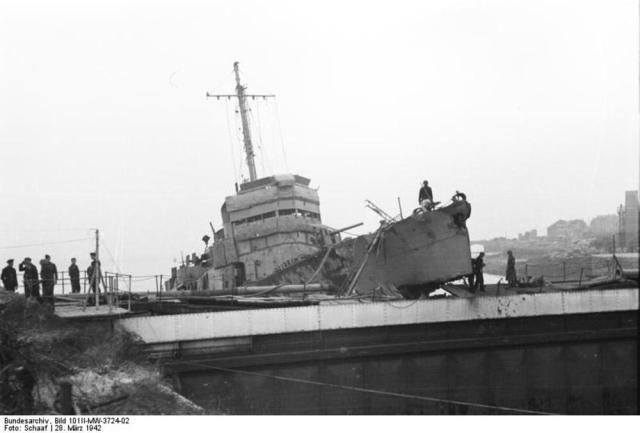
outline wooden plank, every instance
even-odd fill
[[[97,308],[94,306],[88,306],[83,310],[82,305],[56,305],[55,309],[55,313],[58,317],[66,319],[88,318],[107,317],[116,317],[128,314],[128,310],[120,307],[111,307],[111,312],[108,305],[101,305]]]

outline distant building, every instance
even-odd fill
[[[584,238],[588,231],[588,225],[582,220],[573,220],[567,221],[563,220],[559,220],[547,228],[547,235],[549,238],[560,239],[579,239]]]
[[[609,215],[603,215],[597,216],[591,220],[589,227],[590,232],[594,236],[603,236],[608,235],[610,236],[618,233],[618,229],[619,217],[613,213]]]
[[[639,226],[640,206],[638,195],[638,190],[634,191],[626,191],[625,196],[625,203],[624,208],[621,204],[618,213],[618,234],[619,246],[625,250],[633,252],[638,251],[639,243],[638,233],[640,228]]]
[[[536,240],[538,236],[537,235],[537,231],[538,230],[534,229],[533,230],[527,231],[518,235],[518,240],[524,241],[529,240]]]

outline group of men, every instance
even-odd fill
[[[58,273],[57,266],[51,261],[51,257],[47,254],[40,262],[40,272],[32,262],[31,257],[26,257],[19,265],[18,270],[23,272],[23,279],[24,293],[26,298],[34,297],[38,302],[53,305],[54,299],[53,293],[55,285],[58,283]],[[4,287],[8,291],[15,292],[18,286],[18,279],[16,270],[14,266],[14,259],[8,259],[6,268],[3,268],[0,278]],[[91,289],[94,293],[99,279],[102,280],[102,272],[99,270],[99,278],[94,278],[96,275],[96,268],[100,269],[100,262],[96,260],[96,253],[90,253],[91,261],[91,265],[87,268],[86,273]],[[80,271],[76,262],[76,258],[72,258],[68,271],[71,288],[72,293],[80,293],[81,289],[80,278]],[[40,294],[40,285],[42,285],[42,297]]]
[[[485,253],[481,252],[475,259],[471,258],[472,273],[467,275],[467,277],[471,291],[475,293],[477,290],[484,292],[485,290],[483,272],[484,265],[484,257]],[[419,205],[426,210],[432,210],[437,204],[433,199],[433,192],[427,180],[424,180],[419,192]],[[515,266],[515,258],[512,251],[508,251],[506,274],[505,276],[508,283],[509,287],[516,287],[517,283],[517,278]],[[466,197],[463,193],[457,192],[454,201],[458,196],[465,201]]]
[[[467,275],[467,277],[471,291],[475,293],[477,290],[484,292],[485,290],[483,273],[485,252],[480,252],[475,259],[471,258],[472,269],[472,273]],[[507,265],[505,275],[508,285],[508,286],[512,288],[517,286],[517,277],[515,265],[515,257],[510,249],[507,253]]]
[[[427,211],[431,211],[435,209],[435,207],[441,203],[434,201],[432,188],[429,186],[429,182],[425,179],[419,191],[419,196],[418,203],[420,207]],[[452,197],[452,201],[462,200],[467,201],[466,194],[456,190],[456,194]]]

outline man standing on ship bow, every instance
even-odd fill
[[[433,196],[432,189],[430,188],[427,180],[423,180],[423,185],[420,189],[419,194],[419,205],[423,205],[422,204],[424,200],[429,200],[432,204],[433,202]]]

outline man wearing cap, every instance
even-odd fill
[[[19,270],[24,272],[23,277],[24,281],[25,297],[27,298],[31,297],[35,297],[40,303],[41,301],[39,290],[39,278],[38,271],[35,265],[33,265],[30,258],[27,256],[19,266]]]
[[[41,263],[41,267],[40,276],[42,281],[43,291],[43,297],[45,302],[49,304],[53,305],[54,301],[53,293],[54,291],[54,287],[57,282],[58,278],[57,268],[55,264],[51,262],[51,257],[47,254],[44,259]]]
[[[80,274],[78,266],[76,264],[76,258],[71,258],[71,264],[68,269],[70,279],[71,283],[72,293],[79,293],[81,288],[80,285]]]
[[[15,292],[18,285],[17,276],[15,268],[13,267],[14,259],[7,260],[7,265],[2,271],[0,278],[4,287],[8,291]]]
[[[101,265],[99,260],[96,260],[96,253],[90,253],[91,260],[91,264],[87,270],[87,277],[89,281],[91,291],[95,293],[97,287],[99,292],[99,287],[98,283],[102,278]],[[96,275],[96,266],[99,273]]]

